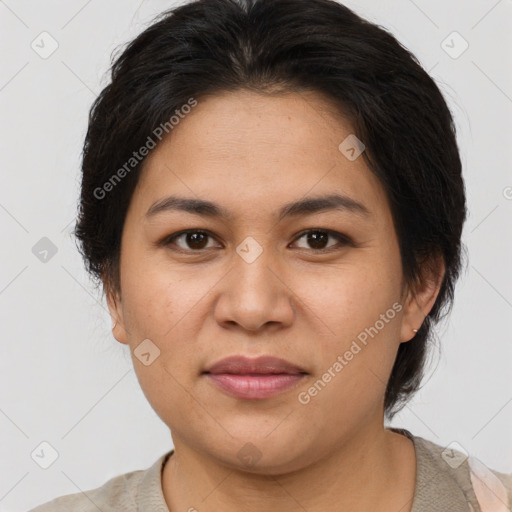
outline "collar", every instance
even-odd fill
[[[405,429],[389,428],[391,430],[406,436],[413,442],[416,455],[416,467],[415,490],[412,505],[411,512],[444,512],[448,510],[452,512],[468,512],[472,510],[466,496],[473,498],[474,492],[470,483],[469,469],[466,461],[455,469],[450,467],[442,457],[443,448],[423,438],[415,436]],[[140,483],[137,499],[138,512],[145,512],[149,510],[156,512],[170,512],[165,501],[162,488],[162,474],[163,468],[169,457],[174,453],[174,449],[159,457],[156,461],[145,473]]]

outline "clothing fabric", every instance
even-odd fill
[[[411,512],[512,512],[512,474],[505,474],[492,470],[474,457],[467,457],[462,448],[457,449],[457,445],[444,447],[402,429],[390,428],[394,431],[405,435],[413,441],[416,454],[416,482]],[[116,511],[131,512],[170,512],[164,498],[162,488],[162,472],[167,459],[175,452],[172,450],[157,459],[151,467],[123,474],[113,478],[100,487],[85,492],[59,497],[28,512],[112,512]]]

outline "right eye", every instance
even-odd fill
[[[208,237],[213,238],[212,234],[206,231],[194,229],[190,229],[173,234],[165,238],[161,243],[161,245],[168,247],[172,250],[176,250],[171,245],[176,245],[182,251],[198,252],[205,249],[212,248],[207,246]],[[183,246],[175,242],[180,241],[185,245]]]

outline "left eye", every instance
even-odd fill
[[[351,245],[352,243],[350,238],[340,233],[330,230],[314,229],[302,233],[296,240],[299,240],[306,237],[306,243],[313,245],[313,250],[318,251],[329,249],[337,244],[327,245],[326,247],[327,242],[330,237],[336,239],[342,245]],[[304,247],[307,249],[310,247]]]

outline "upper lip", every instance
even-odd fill
[[[262,356],[254,358],[243,356],[230,356],[215,363],[207,368],[204,373],[219,374],[294,374],[308,373],[304,369],[283,359],[271,356]]]

